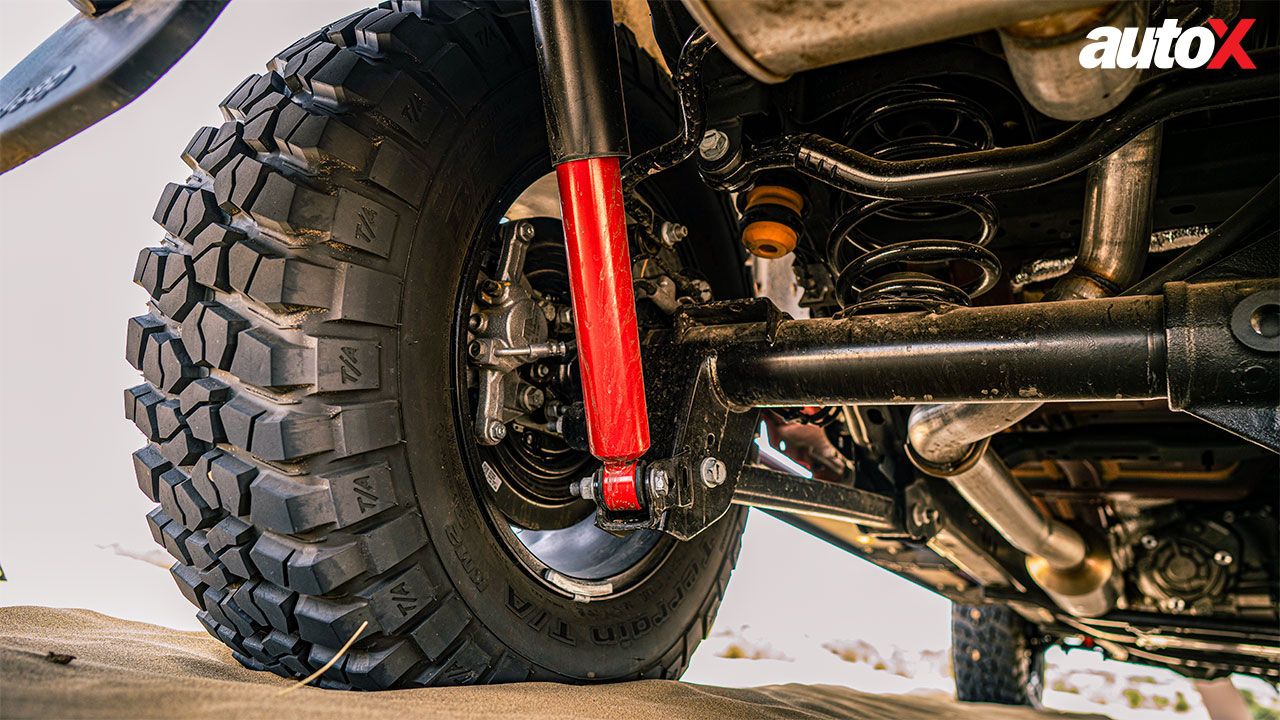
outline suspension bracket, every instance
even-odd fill
[[[682,330],[705,325],[727,324],[771,316],[776,320],[786,317],[765,299],[682,306],[675,316],[675,331],[652,331],[644,346],[644,362],[650,381],[646,387],[649,407],[653,408],[653,447],[634,465],[610,471],[609,466],[577,484],[578,493],[597,504],[597,525],[612,532],[646,528],[659,529],[679,539],[689,540],[724,515],[734,500],[735,484],[751,452],[757,415],[753,408],[731,405],[719,390],[714,374],[716,356],[702,348],[677,342]]]
[[[677,388],[676,392],[654,392],[655,428],[659,428],[654,449],[641,461],[614,467],[606,465],[571,488],[574,493],[594,501],[597,507],[596,522],[600,528],[617,532],[648,528],[659,529],[681,540],[691,539],[726,513],[733,500],[735,480],[749,455],[756,412],[729,407],[714,389],[712,359],[703,359],[692,383],[685,382],[674,372],[649,386],[653,388]],[[664,364],[669,371],[686,365],[677,361]]]

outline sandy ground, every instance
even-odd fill
[[[1033,718],[1101,718],[982,705],[962,705],[930,698],[865,694],[846,688],[822,685],[780,685],[741,689],[718,688],[671,681],[651,681],[591,687],[576,687],[541,683],[369,693],[338,692],[304,688],[281,697],[276,694],[290,683],[271,675],[247,670],[236,664],[225,647],[204,633],[177,631],[148,624],[126,621],[86,610],[27,607],[0,607],[0,716],[7,718],[211,718],[288,717],[360,719],[367,718],[485,718],[651,720],[674,718],[704,718],[920,720],[946,718],[994,720],[1029,720]],[[63,665],[46,659],[50,652],[76,656]]]

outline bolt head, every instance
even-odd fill
[[[667,474],[664,470],[658,469],[652,469],[649,475],[649,489],[654,496],[661,497],[665,497],[669,491],[669,479]]]
[[[1148,534],[1143,536],[1140,540],[1141,545],[1145,548],[1149,550],[1153,549],[1159,545],[1158,540],[1152,535]]]
[[[939,516],[938,510],[927,504],[923,503],[914,503],[911,508],[911,518],[914,524],[919,527],[926,527],[936,522]]]
[[[724,463],[718,459],[713,457],[708,457],[703,459],[699,467],[700,478],[705,486],[709,488],[713,488],[723,484],[727,477],[727,469]]]
[[[468,319],[468,326],[471,331],[477,333],[483,332],[487,325],[488,318],[484,315],[478,313],[474,313]]]
[[[1213,557],[1214,562],[1220,566],[1230,566],[1234,561],[1233,556],[1228,552],[1224,550],[1218,550]]]
[[[699,144],[699,154],[702,159],[709,162],[715,162],[723,159],[728,152],[730,143],[727,134],[715,129],[708,129]]]
[[[498,421],[491,421],[487,429],[487,433],[489,438],[494,441],[500,441],[506,437],[507,431],[505,424]]]
[[[532,240],[535,234],[535,229],[531,223],[524,221],[518,221],[516,224],[516,234],[521,240],[528,241]]]
[[[521,405],[527,410],[531,411],[542,406],[545,400],[545,396],[542,390],[536,387],[528,386],[521,392]]]

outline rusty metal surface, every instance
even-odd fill
[[[1029,103],[1042,113],[1061,120],[1078,121],[1102,115],[1118,106],[1137,85],[1143,74],[1139,68],[1084,68],[1080,62],[1080,51],[1093,40],[1084,36],[1088,29],[1105,25],[1120,27],[1145,27],[1145,4],[1123,2],[1112,5],[1054,14],[1000,29],[1000,37],[1007,61],[1019,88]]]
[[[840,319],[783,320],[767,331],[762,323],[689,328],[683,341],[715,348],[720,389],[738,406],[787,406],[853,404],[912,404],[934,402],[1037,402],[1048,400],[1146,398],[1163,397],[1163,308],[1159,296],[955,309],[938,313],[920,312],[858,316]],[[770,339],[760,339],[751,331],[768,332]]]
[[[1001,0],[950,0],[946,2],[923,2],[911,0],[683,0],[691,15],[714,37],[726,55],[745,72],[764,82],[777,83],[798,72],[997,28],[1034,17],[1098,4],[1098,0],[1040,0],[1028,4]]]
[[[1161,145],[1162,125],[1154,125],[1124,146],[1092,166],[1088,172],[1079,251],[1074,266],[1046,296],[1046,300],[1084,299],[1117,294],[1138,280],[1144,267],[1149,245],[1156,177]]]

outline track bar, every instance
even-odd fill
[[[758,466],[749,465],[743,467],[734,489],[733,504],[856,523],[859,527],[885,529],[896,527],[893,498],[831,482],[808,479]]]

